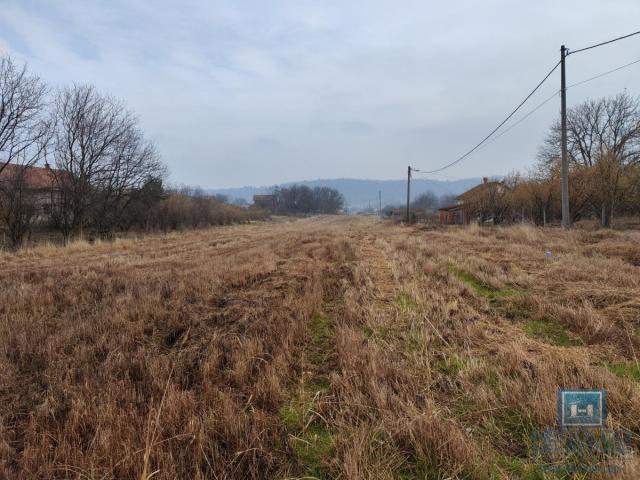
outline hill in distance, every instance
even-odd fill
[[[378,208],[378,192],[381,192],[383,206],[390,205],[400,205],[406,202],[406,180],[376,180],[354,179],[318,179],[284,183],[277,186],[284,187],[295,185],[305,185],[312,188],[317,186],[334,188],[342,193],[345,198],[347,207],[354,210],[365,209],[370,206],[374,208]],[[478,184],[482,181],[481,177],[448,181],[447,180],[411,179],[411,199],[415,198],[426,191],[430,191],[438,196],[450,194],[457,195]],[[227,196],[231,199],[241,198],[251,203],[254,195],[269,194],[276,186],[245,186],[245,187],[205,190],[210,194],[222,194]]]

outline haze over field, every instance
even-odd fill
[[[300,185],[306,185],[312,188],[317,186],[334,188],[345,196],[345,206],[357,209],[371,207],[378,208],[378,192],[381,192],[383,206],[400,204],[406,200],[406,180],[378,180],[342,179],[325,179],[321,180],[308,180],[294,183]],[[418,179],[412,180],[412,198],[416,197],[422,193],[429,191],[438,196],[452,194],[456,195],[481,182],[482,178],[469,178],[459,180],[445,181]],[[273,186],[248,186],[239,188],[219,189],[209,189],[209,193],[226,195],[232,199],[241,198],[251,203],[253,195],[271,193]],[[291,184],[281,184],[285,187]]]
[[[87,82],[123,98],[140,115],[142,127],[156,143],[170,171],[172,181],[214,188],[275,184],[313,178],[402,179],[408,163],[423,169],[440,166],[468,149],[505,115],[558,59],[561,43],[574,49],[636,29],[640,8],[638,0],[599,1],[591,0],[520,2],[487,1],[483,2],[355,1],[215,1],[115,1],[105,2],[2,0],[0,7],[0,50],[29,63],[31,69],[56,85]],[[552,101],[510,133],[448,173],[455,178],[502,175],[531,165],[547,128],[558,114],[559,103]],[[614,47],[595,50],[586,57],[571,57],[568,67],[569,84],[637,59],[637,44],[621,42]],[[640,83],[640,67],[571,89],[568,105],[630,89]],[[531,101],[538,102],[559,89],[558,74]]]

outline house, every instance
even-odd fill
[[[275,199],[273,195],[253,195],[253,206],[258,209],[270,211],[274,212],[275,208]]]
[[[59,201],[61,193],[57,180],[55,179],[60,178],[59,171],[53,169],[47,164],[43,167],[17,165],[15,164],[6,164],[0,173],[0,190],[6,190],[13,187],[17,179],[22,175],[23,187],[25,191],[29,193],[34,204],[41,214],[49,214],[53,205]]]
[[[458,204],[440,208],[438,212],[439,214],[439,224],[445,225],[464,224],[465,222],[464,209],[462,203]]]
[[[461,224],[468,224],[471,220],[486,221],[493,220],[493,211],[498,198],[502,197],[506,191],[507,188],[503,181],[490,181],[487,177],[483,177],[483,182],[460,194],[456,199],[456,204],[439,208],[439,216],[440,224],[446,225]]]

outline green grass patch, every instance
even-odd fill
[[[312,347],[324,347],[331,345],[333,337],[333,326],[331,320],[325,315],[320,313],[313,316],[310,322],[311,341]]]
[[[528,462],[523,459],[515,457],[511,457],[501,454],[496,462],[496,468],[494,468],[494,474],[496,478],[500,478],[505,473],[509,474],[509,478],[516,478],[524,480],[542,480],[551,478],[544,470],[542,465]]]
[[[524,327],[524,330],[527,335],[553,345],[567,347],[584,345],[583,344],[582,340],[569,332],[562,325],[543,319],[536,320],[531,320],[526,323]]]
[[[289,445],[294,453],[297,465],[306,477],[317,478],[326,478],[325,461],[330,458],[334,450],[334,440],[331,432],[319,418],[314,418],[315,415],[312,410],[312,398],[295,398],[288,404],[282,407],[280,411],[281,418],[289,433],[288,440]],[[306,392],[301,392],[301,396],[307,396]]]
[[[495,295],[496,290],[486,284],[470,273],[463,270],[452,268],[452,271],[457,278],[470,286],[478,293],[483,296],[487,297],[491,297]]]
[[[280,415],[284,424],[289,431],[301,430],[304,426],[309,413],[309,405],[297,399],[293,399],[290,403],[283,406],[280,410]]]
[[[327,478],[327,460],[332,456],[334,449],[334,440],[330,430],[315,411],[318,398],[326,397],[331,391],[331,386],[327,377],[323,372],[326,367],[326,363],[332,354],[335,334],[333,322],[328,316],[321,313],[313,316],[309,321],[309,339],[305,350],[304,361],[304,369],[311,372],[309,377],[303,376],[302,380],[290,401],[280,409],[280,417],[288,433],[288,443],[294,454],[296,466],[305,478]]]
[[[531,419],[523,413],[513,408],[499,408],[480,418],[480,429],[491,442],[498,451],[517,458],[526,458],[529,453],[529,447],[532,435],[536,427]]]
[[[309,326],[310,336],[310,340],[309,345],[306,351],[309,362],[314,365],[322,365],[326,360],[327,356],[331,351],[333,342],[334,330],[331,320],[325,314],[316,314],[311,318]]]
[[[486,298],[493,299],[522,295],[526,294],[527,290],[512,287],[501,289],[496,289],[485,283],[474,275],[470,273],[452,266],[448,268],[458,279],[472,287],[477,293]]]
[[[413,464],[412,465],[406,466],[394,473],[394,477],[400,480],[443,480],[447,478],[443,471],[436,465],[430,463],[425,460],[420,459]]]
[[[324,460],[330,458],[334,450],[334,440],[332,434],[324,425],[312,424],[303,432],[298,435],[290,435],[289,443],[294,452],[299,463],[307,477],[322,478],[326,477],[324,466]]]
[[[610,371],[616,375],[622,378],[626,378],[634,380],[640,382],[640,365],[636,363],[628,362],[604,362],[604,366]]]
[[[456,376],[465,366],[465,361],[458,356],[454,354],[446,357],[438,361],[436,365],[437,369],[441,372],[449,376]]]
[[[403,312],[406,312],[414,310],[417,308],[417,304],[414,298],[410,294],[402,292],[397,295],[395,300],[397,304]]]

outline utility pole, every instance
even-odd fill
[[[381,190],[379,190],[379,212],[378,210],[379,217],[382,217],[382,209],[381,194]]]
[[[410,188],[411,172],[411,168],[412,167],[408,166],[407,188],[407,193],[406,214],[406,223],[409,224],[410,222]]]
[[[562,199],[562,227],[568,230],[571,226],[569,204],[569,184],[568,179],[569,171],[567,145],[567,121],[566,98],[566,81],[565,62],[568,50],[563,44],[560,51],[561,53],[561,156],[561,167],[562,183],[561,187]]]

